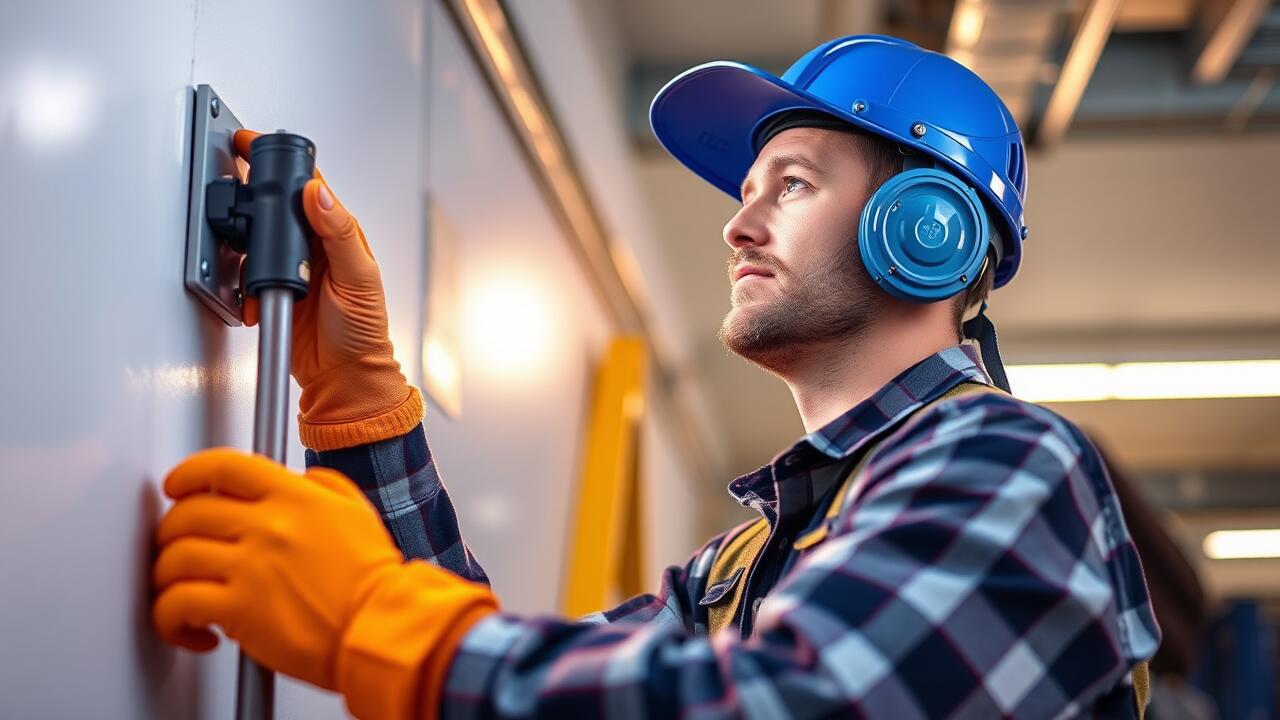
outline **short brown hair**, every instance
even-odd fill
[[[877,135],[859,131],[850,132],[866,159],[869,167],[867,191],[872,193],[891,178],[902,171],[904,156],[900,151],[897,143]]]
[[[994,266],[996,262],[994,250],[990,250],[983,266],[979,272],[979,277],[962,292],[952,298],[953,306],[952,322],[958,339],[964,341],[963,324],[964,316],[969,309],[986,301],[989,296],[994,284]]]

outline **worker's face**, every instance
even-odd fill
[[[859,216],[868,198],[868,167],[858,141],[848,133],[814,128],[794,128],[779,133],[763,147],[744,182],[743,206],[725,225],[723,235],[731,250],[728,262],[732,307],[722,323],[720,338],[728,349],[771,370],[782,370],[808,346],[857,335],[866,326],[886,297],[871,281],[862,266],[856,241]]]

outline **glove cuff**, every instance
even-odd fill
[[[348,421],[327,422],[308,419],[306,412],[298,414],[300,440],[305,447],[318,451],[336,450],[380,441],[406,434],[422,421],[424,410],[423,400],[417,388],[406,386],[404,399],[385,412],[370,417]]]
[[[444,676],[464,633],[477,621],[497,611],[497,601],[487,586],[467,581],[422,560],[405,564],[382,580],[355,614],[342,639],[336,661],[336,689],[345,696],[348,709],[354,716],[367,720],[404,720],[438,716]]]

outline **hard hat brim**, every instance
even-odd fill
[[[730,61],[715,61],[691,68],[668,82],[657,94],[651,104],[649,116],[651,129],[661,145],[678,161],[711,184],[741,202],[740,187],[756,157],[755,138],[762,123],[778,113],[801,109],[818,110],[832,115],[862,130],[913,147],[919,147],[970,179],[988,200],[998,205],[1002,202],[986,185],[972,177],[973,171],[935,148],[924,146],[911,137],[901,136],[848,110],[834,106],[797,88],[769,73],[749,65]],[[994,283],[996,287],[1003,285],[1015,274],[1021,259],[1021,237],[1005,237]],[[1021,228],[1005,227],[1001,233],[1021,232]]]

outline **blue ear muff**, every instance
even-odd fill
[[[859,224],[858,241],[863,263],[873,280],[895,297],[916,303],[929,303],[953,296],[975,281],[986,255],[990,240],[990,229],[987,215],[976,193],[956,176],[935,168],[913,168],[894,176],[875,192],[864,207]]]

